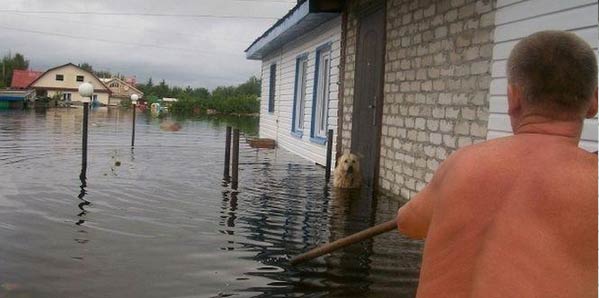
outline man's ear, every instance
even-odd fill
[[[508,84],[507,92],[508,102],[508,114],[513,117],[518,116],[520,113],[522,108],[522,104],[523,96],[521,91],[519,87],[513,84]]]
[[[591,104],[588,109],[586,114],[586,118],[592,118],[597,114],[598,110],[598,90],[596,87],[592,100]]]

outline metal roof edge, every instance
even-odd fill
[[[271,27],[266,31],[251,44],[245,51],[247,59],[252,59],[251,57],[260,49],[293,26],[300,22],[300,21],[310,13],[310,0],[307,0],[297,5],[293,8],[284,16],[280,19]]]

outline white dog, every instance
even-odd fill
[[[345,153],[338,159],[334,173],[334,179],[333,183],[334,187],[339,188],[351,189],[352,188],[360,188],[362,179],[361,178],[361,174],[359,162],[359,158],[355,154],[349,153]]]

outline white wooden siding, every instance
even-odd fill
[[[313,99],[316,48],[327,43],[331,43],[330,86],[328,116],[328,129],[334,129],[333,157],[336,143],[338,96],[338,90],[340,53],[341,19],[338,17],[305,34],[300,38],[287,44],[282,48],[264,58],[262,65],[262,97],[260,115],[260,137],[275,139],[278,146],[323,166],[326,162],[326,145],[310,142]],[[308,54],[308,62],[306,78],[306,97],[303,136],[300,138],[292,134],[292,125],[295,77],[296,73],[296,57],[304,53]],[[277,64],[275,100],[275,108],[273,113],[268,112],[269,79],[270,67],[273,63]]]
[[[527,0],[523,1],[505,0],[498,0],[496,13],[492,73],[492,80],[490,88],[490,111],[487,140],[512,134],[509,118],[507,114],[507,88],[506,67],[507,59],[514,45],[522,38],[538,31],[547,30],[565,30],[573,32],[589,43],[594,49],[596,53],[599,44],[598,35],[598,7],[597,0]],[[593,119],[586,119],[581,138],[580,147],[590,151],[596,151],[598,144],[598,125],[597,116]]]

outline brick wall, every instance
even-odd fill
[[[434,1],[388,0],[386,5],[387,13],[387,37],[385,67],[384,98],[379,185],[381,189],[408,199],[423,188],[443,160],[457,148],[486,140],[491,74],[491,62],[493,46],[494,14],[495,0],[438,0]],[[360,5],[353,1],[348,7],[347,40],[345,54],[346,61],[343,82],[344,93],[343,100],[342,149],[347,152],[351,146],[351,117],[354,92],[355,52],[358,21],[355,12]]]

